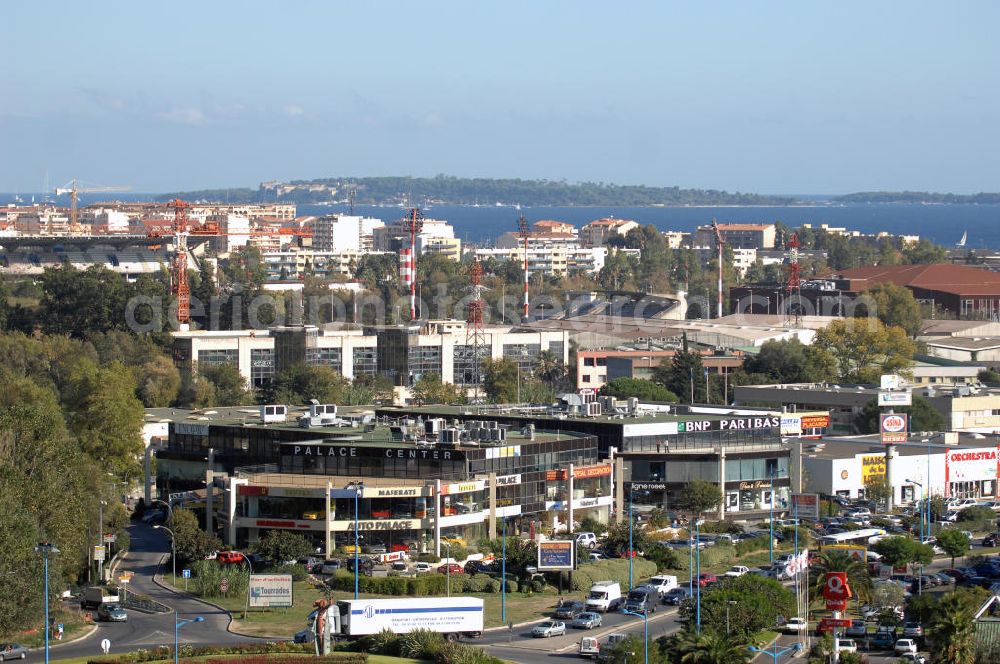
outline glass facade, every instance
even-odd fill
[[[469,345],[455,345],[454,350],[453,370],[454,382],[457,385],[469,385],[475,383],[476,367],[476,359],[475,346]],[[479,380],[482,381],[482,368],[485,362],[489,357],[489,349],[481,346],[479,355],[480,359],[479,366],[480,376]]]
[[[273,349],[251,349],[250,353],[251,361],[251,382],[254,387],[260,387],[266,384],[274,377],[274,353]]]
[[[430,373],[436,374],[440,377],[442,373],[442,355],[440,346],[410,346],[408,350],[408,370],[412,381],[417,381],[424,375]]]
[[[541,344],[503,344],[503,357],[517,362],[522,373],[529,373],[533,371],[537,362],[537,358],[541,351]]]
[[[342,352],[340,348],[305,348],[305,360],[307,365],[314,366],[326,366],[338,372],[342,372]]]
[[[375,375],[377,371],[377,352],[376,347],[357,347],[353,349],[353,371],[355,377],[362,375]]]
[[[238,365],[238,349],[218,349],[216,350],[198,350],[198,364],[205,366],[212,366],[224,364],[229,364]]]

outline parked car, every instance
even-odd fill
[[[738,577],[742,576],[750,571],[748,567],[740,565],[736,565],[731,567],[727,572],[725,572],[724,576],[729,577]]]
[[[342,567],[341,561],[337,559],[326,559],[319,566],[318,573],[329,575],[333,574]]]
[[[602,619],[601,615],[595,612],[583,612],[577,616],[575,620],[573,620],[570,626],[577,629],[591,629],[602,626]]]
[[[462,574],[464,570],[462,566],[456,563],[447,563],[440,565],[437,569],[437,571],[442,574]]]
[[[940,581],[939,585],[946,585],[954,583],[955,579],[952,577],[942,572],[940,572],[933,575]]]
[[[363,547],[363,552],[370,554],[384,554],[388,552],[386,545],[382,542],[378,541],[373,541]]]
[[[557,606],[555,610],[555,617],[564,620],[574,620],[586,611],[584,602],[576,600],[562,600]]]
[[[795,617],[788,620],[782,627],[782,632],[785,634],[801,634],[808,631],[808,621],[803,618]]]
[[[1000,546],[1000,533],[991,533],[984,537],[981,544],[984,547],[995,547]]]
[[[535,626],[532,630],[532,636],[536,638],[547,638],[557,636],[565,635],[566,631],[565,623],[560,621],[545,621]]]
[[[463,569],[466,574],[489,573],[492,571],[491,565],[480,560],[466,561]]]
[[[4,661],[10,659],[26,659],[27,648],[17,643],[4,643],[0,645],[0,661]]]
[[[714,574],[710,573],[702,573],[697,578],[697,585],[704,587],[710,584],[716,583],[718,581],[718,577]]]
[[[102,603],[97,610],[98,620],[108,622],[127,622],[128,618],[127,612],[122,608],[120,604],[114,603]]]
[[[662,601],[663,604],[679,606],[685,600],[690,597],[689,587],[676,587],[669,591],[663,596]]]
[[[315,637],[311,629],[307,629],[299,630],[293,637],[293,642],[297,644],[309,644],[313,642]]]
[[[894,650],[897,655],[901,655],[905,653],[909,653],[916,654],[918,649],[916,643],[913,639],[905,638],[896,641],[894,645]]]
[[[670,575],[658,575],[650,578],[648,582],[644,585],[650,586],[655,588],[660,596],[666,595],[669,591],[677,587],[678,587],[678,581],[676,576]]]
[[[576,540],[577,546],[579,546],[591,549],[596,548],[597,544],[597,537],[595,533],[591,532],[582,532],[576,534]]]
[[[853,639],[840,639],[837,643],[837,651],[841,653],[847,652],[850,653],[856,653],[858,649],[857,644]]]
[[[923,656],[917,653],[905,653],[898,658],[903,662],[907,664],[927,664],[927,659]]]
[[[867,628],[867,624],[865,620],[853,620],[851,626],[846,629],[846,636],[854,638],[861,638],[867,636],[868,629]]]
[[[588,557],[591,562],[595,562],[606,559],[606,557],[603,553],[597,552],[590,552]]]
[[[416,573],[427,573],[433,571],[433,567],[431,563],[427,562],[417,562],[414,566]]]
[[[874,636],[872,637],[870,642],[873,649],[884,650],[892,648],[896,640],[894,634],[887,632],[876,632]]]
[[[301,565],[306,569],[306,571],[311,573],[320,571],[318,568],[322,566],[323,561],[321,559],[311,556],[300,558],[295,563]]]
[[[922,625],[916,622],[907,622],[904,624],[902,636],[905,638],[917,639],[923,637],[924,633]]]
[[[145,511],[141,519],[143,523],[149,524],[151,525],[161,523],[165,520],[166,515],[164,511],[159,509],[151,509]]]

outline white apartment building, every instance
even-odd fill
[[[561,276],[574,271],[598,272],[603,268],[608,252],[607,247],[595,247],[591,248],[564,246],[549,248],[532,248],[529,244],[528,255],[528,274],[540,273],[549,276]],[[522,246],[514,248],[488,248],[476,249],[475,254],[481,260],[492,258],[499,260],[512,260],[523,266],[524,250]]]
[[[529,233],[527,240],[529,252],[533,250],[540,251],[548,251],[560,248],[574,250],[582,246],[575,233],[540,231],[534,231]],[[502,249],[524,249],[525,239],[515,232],[508,232],[499,237],[496,243],[496,247]]]
[[[440,253],[453,260],[459,260],[461,255],[461,241],[455,237],[454,229],[448,221],[435,219],[423,219],[420,232],[416,236],[416,251],[418,256],[431,253]],[[406,225],[406,219],[400,219],[373,230],[374,250],[397,252],[401,249],[410,247],[410,233]]]
[[[374,233],[377,229],[386,227],[382,219],[348,215],[326,215],[310,221],[310,225],[313,231],[313,245],[315,249],[322,251],[353,251],[357,252],[370,251],[374,248]]]
[[[631,231],[640,227],[636,221],[611,218],[606,218],[590,222],[581,229],[580,236],[581,245],[591,247],[602,246],[613,237],[621,237],[626,235]]]
[[[218,223],[221,235],[213,239],[215,249],[220,253],[227,253],[239,248],[246,247],[250,240],[251,234],[251,226],[249,217],[233,214],[210,216],[208,220]]]
[[[128,234],[130,218],[127,213],[112,209],[103,209],[98,211],[93,215],[92,224],[92,231],[96,233],[117,234]]]
[[[362,256],[389,252],[358,251],[353,249],[340,251],[324,251],[303,248],[295,250],[284,250],[261,252],[268,280],[302,279],[308,274],[326,278],[337,276],[353,278],[355,269]]]

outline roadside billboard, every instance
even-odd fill
[[[539,571],[573,570],[575,566],[575,540],[549,540],[538,543],[538,554],[537,567]]]
[[[912,393],[908,390],[904,391],[880,391],[878,395],[878,407],[900,407],[912,405]]]
[[[815,493],[805,493],[801,494],[791,494],[792,513],[798,518],[807,518],[815,520],[819,518],[820,504],[819,495]]]
[[[847,602],[852,596],[846,572],[826,572],[825,579],[823,596],[826,601],[826,610],[841,611],[846,609]]]
[[[907,414],[888,413],[880,415],[880,423],[881,439],[883,444],[903,443],[907,441]]]
[[[252,574],[249,580],[249,606],[260,608],[282,607],[289,608],[293,606],[293,583],[291,574]]]

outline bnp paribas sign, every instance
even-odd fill
[[[678,422],[678,433],[685,433],[707,431],[751,430],[779,428],[781,424],[781,416],[755,416],[749,417],[728,418],[709,420],[694,420]]]

